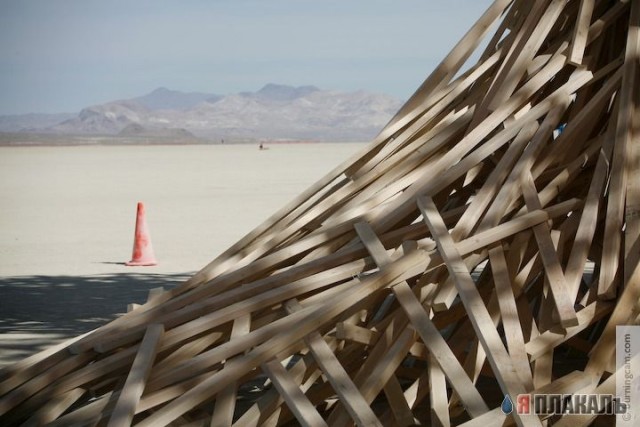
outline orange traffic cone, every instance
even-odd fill
[[[157,264],[154,254],[147,226],[146,224],[144,203],[138,201],[137,208],[137,212],[135,232],[132,259],[125,264],[128,266],[151,266]]]

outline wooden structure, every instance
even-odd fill
[[[93,332],[11,366],[0,373],[0,421],[1,425],[214,426],[298,425],[313,426],[504,425],[539,426],[550,421],[559,426],[590,425],[595,416],[542,418],[501,412],[502,397],[526,393],[613,393],[615,325],[639,323],[640,273],[640,157],[638,99],[640,44],[640,0],[496,0],[364,152],[346,161],[176,289],[151,295],[147,303]],[[478,62],[462,70],[476,50]]]

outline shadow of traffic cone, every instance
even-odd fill
[[[138,201],[137,208],[136,225],[135,230],[133,250],[132,259],[124,265],[131,266],[151,266],[157,264],[154,254],[147,226],[146,224],[144,203]]]

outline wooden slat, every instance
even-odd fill
[[[379,289],[389,284],[390,281],[401,280],[403,276],[412,277],[424,269],[429,260],[428,256],[419,250],[396,261],[380,274],[362,281],[358,288],[353,288],[347,293],[331,298],[319,307],[309,307],[288,316],[281,322],[275,322],[268,326],[273,332],[271,339],[258,346],[245,355],[228,362],[223,369],[145,419],[140,425],[149,427],[174,420],[210,396],[220,391],[228,381],[234,381],[247,372],[258,362],[262,363],[290,345],[290,341],[296,342],[316,329],[321,324],[337,315],[349,307],[353,307],[374,289]],[[254,331],[233,342],[235,348],[244,349],[257,343],[256,337],[263,338],[261,330],[255,336]],[[233,355],[238,351],[229,347],[216,352],[216,356],[210,358],[209,364]],[[278,336],[277,332],[286,330],[290,333]]]
[[[377,357],[370,356],[356,376],[354,380],[364,398],[368,402],[372,402],[388,382],[400,364],[405,358],[416,337],[415,331],[410,327],[405,327],[398,333],[396,338],[388,346],[386,341],[379,340],[378,351],[373,350],[372,353],[377,353]],[[340,426],[348,425],[350,423],[345,411],[342,410],[340,405],[331,415],[328,420],[331,425]]]
[[[101,416],[101,412],[105,409],[111,398],[115,397],[116,399],[120,392],[109,392],[100,398],[93,401],[82,407],[51,422],[46,426],[55,427],[63,427],[79,425],[96,425],[100,422]]]
[[[364,399],[361,394],[328,345],[316,331],[305,337],[305,341],[316,361],[340,398],[345,407],[357,425],[361,427],[372,426],[381,426],[380,422]],[[295,300],[291,300],[286,303],[287,311],[292,312],[300,310],[301,306]]]
[[[231,426],[233,421],[233,417],[236,405],[237,391],[238,384],[235,382],[231,384],[217,396],[213,414],[210,421],[210,426],[214,427]],[[230,338],[231,340],[238,337],[249,333],[251,324],[251,314],[246,314],[234,320]]]
[[[527,146],[511,171],[505,183],[500,189],[487,211],[478,228],[478,230],[482,231],[496,226],[507,212],[508,208],[521,193],[520,184],[523,175],[529,172],[548,141],[550,132],[557,127],[559,121],[564,113],[570,102],[569,93],[557,91],[557,97],[554,103],[554,107],[544,120],[542,124],[537,130],[532,140]]]
[[[607,201],[607,220],[605,224],[605,234],[602,259],[598,285],[598,295],[604,298],[611,298],[615,296],[617,285],[624,275],[629,276],[633,266],[624,273],[624,265],[621,261],[620,254],[624,254],[623,237],[622,227],[624,222],[625,208],[625,200],[628,179],[632,180],[631,188],[636,190],[632,193],[636,196],[638,186],[637,177],[631,178],[627,159],[632,151],[631,145],[637,145],[637,136],[634,140],[633,132],[635,121],[638,84],[638,58],[640,54],[640,5],[636,2],[631,2],[631,12],[626,42],[625,59],[619,99],[619,109],[616,126],[615,142],[611,167],[609,190]],[[637,219],[632,219],[638,209],[637,200],[632,200],[629,204],[629,216],[632,221],[634,231],[629,233],[630,240],[628,248],[633,244],[634,232],[637,232]]]
[[[28,421],[21,425],[24,427],[35,427],[44,425],[52,422],[60,416],[83,395],[86,393],[86,390],[79,388],[68,391],[55,399],[54,399],[46,405],[38,410]]]
[[[234,427],[247,426],[269,425],[273,422],[277,423],[284,401],[276,389],[271,388],[262,395],[233,425]],[[306,372],[310,367],[310,357],[305,356],[298,359],[288,371],[290,378],[300,385],[301,389],[306,390],[303,382]]]
[[[505,258],[503,249],[501,245],[498,245],[489,250],[489,255],[500,311],[503,328],[508,350],[518,374],[526,390],[533,389],[533,383],[530,365],[525,346],[521,323],[519,317],[514,295],[511,285],[511,281]]]
[[[418,204],[424,219],[431,231],[434,238],[438,244],[439,251],[445,261],[450,274],[454,278],[458,293],[479,339],[486,353],[487,358],[502,389],[514,399],[518,394],[524,393],[525,389],[517,375],[510,358],[503,345],[501,340],[468,271],[461,258],[432,199],[424,197],[419,199]],[[529,415],[515,414],[516,421],[520,426],[533,425],[541,425],[537,417]]]
[[[590,373],[599,378],[607,371],[612,373],[615,366],[615,359],[614,355],[615,347],[615,340],[616,336],[615,331],[617,325],[628,324],[630,316],[634,314],[634,308],[640,298],[640,239],[637,239],[628,256],[624,261],[634,268],[627,285],[616,303],[616,305],[599,339],[592,350],[585,371]]]
[[[159,324],[154,324],[148,327],[125,383],[109,420],[108,427],[125,426],[130,426],[134,417],[137,404],[141,397],[156,356],[157,350],[164,331],[163,325]]]
[[[450,426],[450,417],[449,413],[445,374],[438,363],[435,357],[431,356],[429,360],[428,370],[431,411],[431,421],[433,426],[440,427],[446,427]]]
[[[436,68],[416,91],[407,103],[396,114],[375,139],[374,143],[388,138],[405,124],[413,119],[421,111],[415,108],[420,99],[445,84],[458,71],[460,67],[473,52],[493,23],[511,2],[510,0],[495,0],[474,25],[454,47],[447,56]]]
[[[454,388],[459,394],[467,410],[473,417],[488,411],[486,404],[469,378],[464,371],[449,347],[406,283],[399,283],[392,288],[398,300],[430,353],[438,362]],[[389,262],[388,256],[371,227],[364,223],[358,223],[357,228],[358,234],[376,262],[383,266]]]
[[[575,242],[571,250],[565,273],[566,280],[570,290],[570,299],[575,300],[579,287],[595,232],[598,221],[599,208],[608,169],[610,149],[608,153],[601,149],[598,159],[594,175],[589,188],[582,214],[579,227],[576,233]]]
[[[569,54],[568,61],[576,65],[581,65],[583,58],[589,32],[589,29],[592,15],[595,4],[595,0],[581,0],[578,14],[578,18],[574,28],[573,36]]]
[[[534,361],[548,351],[556,347],[582,331],[607,314],[613,309],[613,305],[601,302],[594,302],[578,312],[577,316],[578,320],[578,324],[569,328],[558,330],[551,329],[544,332],[534,339],[530,340],[526,345],[526,351],[530,356],[530,360]]]
[[[413,415],[412,411],[405,397],[400,382],[393,374],[385,385],[383,389],[392,413],[393,413],[395,424],[404,427],[416,425],[416,420]]]
[[[58,380],[71,372],[78,372],[77,370],[86,365],[92,358],[90,354],[83,354],[63,359],[57,364],[4,395],[0,399],[0,416],[2,416],[15,407],[44,389],[45,391],[54,381]],[[73,384],[66,388],[59,389],[60,394],[85,384],[81,384]],[[12,382],[11,378],[7,380]]]
[[[457,244],[459,252],[464,255],[473,252],[490,245],[515,234],[542,223],[556,216],[565,214],[580,206],[581,202],[575,199],[563,202],[556,205],[554,209],[542,209],[536,210],[489,229],[477,233],[461,241]]]
[[[503,64],[502,70],[496,76],[494,84],[486,97],[487,107],[491,110],[495,110],[512,95],[521,78],[524,74],[529,63],[543,42],[545,37],[551,29],[563,9],[565,2],[561,0],[553,0],[549,2],[535,2],[532,10],[520,30],[520,40],[513,44],[511,53]]]
[[[545,222],[532,227],[540,251],[540,255],[544,268],[547,279],[549,282],[556,309],[560,318],[561,325],[565,327],[575,326],[579,323],[574,308],[574,304],[571,299],[570,290],[563,273],[562,268],[552,241],[549,227]],[[527,173],[522,181],[522,190],[527,206],[530,211],[541,209],[541,205],[531,175]]]
[[[292,380],[289,374],[279,361],[275,360],[271,360],[263,365],[263,369],[270,378],[286,402],[289,408],[295,415],[301,426],[308,427],[318,427],[327,426],[327,424],[317,411],[316,409],[301,390],[296,382]]]
[[[640,150],[639,145],[640,129],[640,101],[638,93],[640,89],[638,58],[640,54],[640,6],[634,3],[631,7],[631,12],[625,56],[625,73],[631,74],[629,85],[632,99],[624,103],[629,102],[628,111],[629,120],[626,138],[628,137],[625,167],[626,173],[628,177],[626,189],[625,208],[625,229],[624,240],[625,244],[624,251],[625,257],[629,257],[632,253],[635,243],[640,237],[640,183],[637,175],[640,170]],[[624,263],[624,285],[628,286],[635,266]],[[626,62],[632,63],[627,66]]]
[[[522,153],[522,151],[538,129],[538,124],[535,122],[522,129],[514,140],[509,146],[508,150],[501,158],[499,163],[484,183],[471,202],[470,206],[466,209],[458,222],[452,232],[453,240],[458,240],[462,238],[467,237],[482,216],[486,209],[513,167],[515,162]]]
[[[90,331],[77,337],[66,340],[49,348],[3,368],[0,372],[0,378],[2,378],[2,382],[0,382],[0,395],[4,395],[13,389],[28,381],[39,374],[64,360],[68,354],[67,350],[71,345],[94,332]]]

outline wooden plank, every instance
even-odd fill
[[[543,76],[549,78],[561,68],[565,61],[561,55],[548,65],[545,73],[540,73],[519,90],[509,102],[489,116],[482,126],[476,128],[462,139],[438,161],[448,165],[455,164],[483,139],[497,127],[501,125],[502,121],[511,114],[524,99],[528,99],[539,87],[540,81]],[[387,205],[384,212],[371,224],[378,233],[384,232],[404,218],[415,209],[415,197],[424,194],[431,194],[435,187],[438,171],[431,171],[431,173],[425,173],[408,188],[395,200]],[[551,95],[541,101],[520,119],[524,122],[528,122],[541,116],[552,108],[556,108],[560,101],[570,102],[569,95],[588,82],[592,76],[591,72],[584,70],[576,70],[570,80]],[[517,132],[517,126],[514,131],[511,127],[504,132],[514,132],[513,137]],[[463,173],[467,171],[459,171]]]
[[[375,345],[380,336],[379,332],[347,323],[341,322],[337,325],[336,332],[336,338],[343,340],[347,340],[365,345]],[[417,341],[410,349],[408,353],[417,358],[426,360],[428,355],[428,351],[425,345]],[[380,323],[376,327],[377,328],[381,327]],[[390,316],[395,316],[395,314],[391,314]]]
[[[510,0],[495,0],[474,25],[454,47],[416,91],[379,134],[374,141],[374,143],[388,138],[417,116],[423,110],[419,106],[423,99],[429,99],[429,95],[448,82],[452,76],[456,74],[460,68],[477,47],[486,33],[511,2]]]
[[[508,150],[502,157],[497,165],[475,196],[452,231],[452,236],[456,241],[462,238],[467,237],[482,216],[486,209],[513,167],[518,158],[522,153],[522,151],[538,129],[538,125],[536,121],[524,127],[509,146]]]
[[[607,218],[603,246],[603,252],[598,284],[598,295],[603,298],[613,298],[616,293],[616,286],[625,275],[630,276],[633,266],[624,273],[624,266],[621,262],[620,255],[625,253],[622,239],[625,209],[625,198],[627,190],[627,183],[632,172],[629,168],[628,157],[632,150],[631,146],[638,144],[633,134],[638,84],[638,58],[640,54],[640,5],[636,2],[631,2],[631,11],[626,43],[625,58],[621,87],[619,97],[619,111],[617,116],[615,142],[611,168],[609,190],[607,201]],[[630,219],[638,209],[638,200],[634,200],[629,203]],[[630,188],[638,188],[637,177],[634,178]],[[630,241],[627,250],[633,243],[633,233],[629,233]],[[637,220],[633,219],[631,223],[635,224]],[[638,231],[634,225],[634,231]]]
[[[577,295],[588,256],[590,247],[593,239],[598,221],[599,208],[608,169],[610,150],[608,150],[608,155],[603,148],[600,152],[592,181],[591,181],[577,232],[576,231],[575,242],[571,250],[565,273],[566,280],[570,290],[570,298],[574,301]]]
[[[367,328],[360,327],[346,322],[339,322],[336,327],[336,338],[343,340],[347,340],[363,344],[368,345],[372,344],[375,340],[377,333]]]
[[[405,311],[410,321],[422,339],[423,343],[428,349],[430,353],[437,361],[454,388],[459,394],[466,408],[470,415],[476,416],[485,412],[489,409],[475,387],[460,365],[457,359],[438,330],[424,310],[406,282],[392,286],[394,294]],[[360,237],[372,256],[380,266],[384,266],[390,262],[386,251],[382,251],[383,247],[372,228],[367,223],[358,223],[356,229]]]
[[[617,325],[628,324],[630,316],[634,315],[634,308],[640,298],[640,239],[637,238],[624,263],[634,268],[627,285],[616,303],[616,305],[599,339],[594,346],[591,352],[585,371],[590,373],[599,378],[607,371],[612,373],[615,368],[615,355],[614,357],[616,335],[615,330]]]
[[[383,389],[394,418],[395,424],[399,426],[406,427],[415,425],[417,421],[414,417],[410,407],[405,397],[399,381],[393,374],[385,385]]]
[[[468,271],[462,260],[432,199],[424,197],[418,200],[418,205],[425,221],[438,245],[438,249],[446,264],[450,274],[454,278],[458,293],[480,342],[485,350],[487,358],[498,381],[503,391],[514,399],[517,395],[525,392],[525,388],[517,375],[511,359],[504,347],[492,320]],[[533,425],[541,425],[537,417],[529,415],[514,414],[516,421],[520,426]]]
[[[557,216],[563,215],[577,208],[582,204],[578,199],[572,199],[560,203],[552,209],[543,209],[535,210],[489,229],[477,233],[461,241],[457,245],[462,256],[486,247],[544,222]]]
[[[380,340],[377,346],[378,352],[374,350],[362,367],[354,380],[364,398],[368,402],[372,402],[388,382],[398,367],[405,358],[409,350],[415,341],[416,337],[415,331],[410,326],[401,328],[396,338],[391,340],[390,347],[386,341]],[[350,424],[349,418],[346,412],[339,405],[330,416],[328,420],[332,426],[344,426]],[[373,357],[374,352],[378,354]]]
[[[369,224],[365,222],[359,222],[353,225],[363,244],[376,264],[381,268],[389,264],[391,260],[386,250]]]
[[[51,400],[50,402],[40,409],[21,426],[24,427],[35,427],[44,425],[53,422],[61,415],[83,395],[86,393],[86,390],[81,388],[76,388],[65,393]]]
[[[451,425],[450,421],[447,390],[446,379],[444,372],[441,368],[436,358],[432,355],[430,355],[428,367],[431,414],[431,422],[434,427],[447,427]]]
[[[282,407],[283,399],[275,388],[270,388],[243,414],[236,421],[233,425],[235,427],[255,427],[269,424],[275,418],[276,426]],[[300,384],[300,388],[304,391],[306,390],[303,380],[309,369],[313,369],[310,365],[311,358],[310,355],[306,355],[298,359],[288,371],[290,377],[298,384]]]
[[[65,377],[69,373],[79,369],[87,364],[93,357],[89,354],[81,354],[63,359],[57,364],[46,370],[23,384],[0,397],[0,416],[4,415],[12,409],[26,400],[31,398],[39,392],[46,389],[56,382],[58,387],[60,379]],[[56,387],[59,394],[86,384],[82,382],[83,383],[70,385],[68,388]],[[11,381],[10,377],[7,381]]]
[[[99,423],[102,415],[101,412],[105,410],[106,407],[112,398],[117,398],[118,392],[110,392],[74,411],[64,415],[61,417],[47,424],[47,427],[89,426],[94,426]]]
[[[569,93],[564,93],[560,90],[556,92],[557,96],[554,106],[550,113],[546,116],[542,124],[537,130],[531,142],[527,145],[518,161],[511,171],[504,185],[500,188],[491,205],[488,209],[478,228],[481,231],[494,227],[501,221],[512,202],[521,194],[520,183],[523,175],[529,172],[548,141],[551,131],[556,128],[562,116],[570,104],[570,100]]]
[[[483,414],[489,409],[475,386],[471,381],[444,339],[418,301],[414,294],[405,282],[392,287],[394,292],[412,324],[416,329],[425,346],[429,349],[430,354],[435,358],[448,379],[450,384],[459,395],[465,407],[471,416],[477,416]]]
[[[218,348],[208,355],[208,366],[235,354],[241,349],[245,349],[253,345],[258,345],[244,355],[228,362],[223,369],[151,415],[140,423],[141,427],[154,427],[174,420],[211,396],[218,393],[228,382],[236,380],[259,364],[265,362],[283,350],[318,328],[319,325],[333,318],[347,309],[358,305],[370,293],[387,285],[391,282],[415,276],[421,273],[428,263],[430,258],[419,250],[398,260],[376,275],[363,279],[359,286],[327,300],[324,304],[304,309],[262,328],[269,331],[270,339],[265,340],[264,331],[253,331],[235,341],[228,347]],[[284,330],[289,332],[285,335],[277,335]]]
[[[560,318],[560,322],[563,327],[577,326],[579,322],[574,307],[574,303],[570,298],[570,290],[563,273],[555,248],[551,239],[550,230],[546,223],[542,223],[533,227],[534,236],[537,242],[540,251],[540,255],[544,268],[545,274],[549,282],[551,290],[557,311]],[[533,180],[530,173],[525,175],[522,181],[522,189],[527,207],[530,211],[542,209]]]
[[[145,392],[137,406],[137,413],[149,410],[157,407],[169,401],[178,397],[183,394],[185,390],[188,390],[194,387],[206,379],[211,373],[205,373],[190,379],[156,391],[150,392]]]
[[[634,3],[631,7],[631,14],[627,42],[628,46],[625,55],[625,62],[631,62],[629,69],[624,71],[632,75],[630,85],[632,90],[628,114],[631,118],[629,123],[627,148],[625,167],[628,176],[626,188],[625,209],[625,216],[624,253],[625,257],[629,257],[636,241],[640,238],[640,180],[637,176],[640,170],[640,150],[639,146],[640,134],[640,118],[640,98],[638,94],[640,90],[638,58],[640,54],[640,7]],[[634,270],[634,266],[624,263],[624,286],[628,286],[632,274]]]
[[[548,210],[538,210],[539,213],[530,212],[521,216],[517,217],[512,220],[477,233],[461,241],[457,244],[459,252],[463,255],[470,253],[491,245],[499,241],[546,221],[543,217],[543,212],[549,212],[549,218],[564,214],[578,207],[580,203],[576,200],[570,200],[557,205],[552,211]],[[447,280],[439,289],[434,306],[435,310],[441,310],[448,309],[457,295],[457,291],[451,280]],[[469,263],[476,266],[478,259],[470,259]]]
[[[214,411],[210,421],[210,427],[232,426],[233,419],[236,403],[238,382],[232,383],[218,395],[215,402]],[[230,338],[230,340],[249,333],[251,324],[251,314],[246,314],[234,320]]]
[[[484,102],[489,110],[495,110],[510,97],[525,73],[528,65],[556,21],[565,4],[564,0],[553,0],[549,2],[535,2],[533,7],[519,31],[518,35],[519,39],[512,46],[512,50],[502,65],[502,69],[497,74]],[[479,109],[480,115],[483,109]]]
[[[69,339],[26,358],[15,363],[2,368],[0,375],[1,380],[0,385],[0,395],[4,395],[41,373],[63,361],[68,357],[68,353],[67,349],[76,342],[93,333],[95,331],[90,331],[73,338]]]
[[[533,362],[547,352],[573,337],[612,311],[613,304],[600,301],[596,301],[578,312],[577,316],[579,321],[578,325],[559,330],[557,328],[549,329],[530,341],[526,345],[526,351],[530,356],[530,360]]]
[[[553,374],[554,349],[550,349],[538,358],[533,364],[533,380],[535,388],[540,388],[547,385],[551,383]],[[539,336],[539,333],[533,333],[532,336]]]
[[[263,370],[265,371],[287,404],[290,410],[293,412],[301,426],[308,427],[318,427],[327,426],[327,424],[310,401],[300,389],[298,385],[290,376],[280,362],[274,359],[262,365]]]
[[[160,372],[170,370],[174,366],[188,359],[196,356],[229,334],[225,331],[215,331],[193,341],[187,343],[174,350],[172,353],[155,364],[154,372]]]
[[[531,370],[525,346],[521,323],[519,317],[514,295],[502,245],[497,245],[489,250],[489,256],[500,312],[503,328],[508,350],[518,375],[522,380],[524,387],[528,390],[533,388],[533,382]]]
[[[137,405],[143,392],[154,362],[160,341],[164,332],[164,327],[160,324],[153,324],[148,327],[125,383],[109,420],[108,427],[126,426],[130,426],[134,417]]]
[[[591,19],[595,4],[595,0],[581,0],[577,21],[574,27],[572,42],[570,46],[570,52],[568,56],[568,61],[573,64],[578,65],[582,65],[583,58],[590,26]]]
[[[170,329],[167,333],[163,342],[163,346],[171,346],[214,327],[231,321],[246,312],[266,307],[323,287],[332,281],[351,276],[362,269],[363,262],[348,263],[332,269],[330,263],[332,258],[338,265],[356,257],[357,247],[355,250],[348,253],[336,254],[328,259],[324,258],[322,263],[308,263],[304,270],[308,273],[313,273],[314,268],[320,269],[320,273],[309,275],[305,274],[301,269],[290,270],[279,275],[273,275],[209,299],[188,306],[180,310],[173,311],[159,318]],[[96,350],[106,352],[135,341],[139,333],[135,330],[128,332],[123,332],[118,336],[96,345]],[[277,285],[286,281],[291,282],[284,286],[277,287]],[[307,276],[296,281],[300,274]],[[326,269],[321,271],[319,264],[323,265]]]
[[[380,422],[351,379],[324,339],[320,335],[318,332],[314,332],[304,338],[312,355],[340,398],[342,403],[345,407],[357,425],[361,427],[374,426],[381,426]],[[294,300],[289,300],[285,306],[289,312],[299,311],[301,307],[298,302]]]

